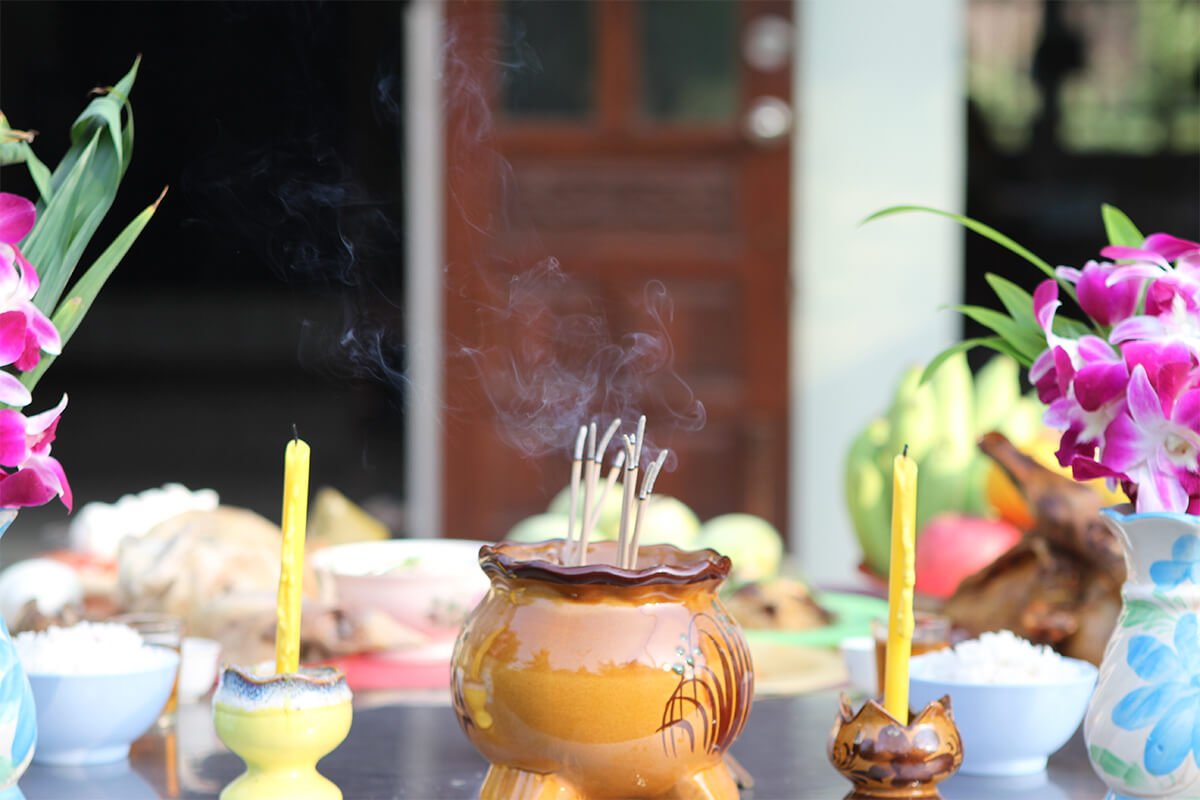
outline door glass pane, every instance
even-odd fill
[[[593,104],[593,4],[576,0],[508,0],[504,5],[504,42],[501,74],[503,82],[503,108],[510,117],[580,118],[588,116]]]
[[[737,112],[738,69],[737,54],[737,9],[734,0],[646,0],[639,4],[640,42],[642,93],[641,104],[643,115],[651,119],[682,122],[732,122]]]

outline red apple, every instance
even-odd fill
[[[1008,522],[950,512],[935,515],[919,533],[915,550],[915,591],[942,598],[951,596],[963,579],[987,566],[1017,543],[1022,535],[1020,530]]]

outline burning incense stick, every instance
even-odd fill
[[[627,551],[629,540],[629,527],[638,473],[636,454],[636,443],[630,436],[623,436],[626,455],[626,472],[623,482],[623,493],[616,565],[622,568],[627,560]]]
[[[591,491],[596,492],[596,484],[610,441],[619,428],[621,421],[618,417],[612,421],[597,445],[588,467],[591,480]],[[608,489],[607,485],[591,506],[590,513],[586,514],[582,521],[584,531],[589,535],[594,528],[602,508],[603,501]],[[609,484],[613,481],[610,477]]]
[[[594,529],[598,522],[606,498],[616,481],[625,462],[626,455],[624,450],[618,450],[608,474],[606,482],[600,491],[594,510],[586,524],[586,530],[590,531]]]
[[[597,467],[601,466],[611,440],[618,430],[621,423],[621,418],[616,418],[610,424],[604,434],[600,439],[594,457]]]
[[[580,426],[576,439],[572,464],[569,494],[570,499],[568,528],[563,556],[564,562],[568,561],[570,552],[574,544],[576,518],[578,509],[579,493],[583,454],[587,430],[586,426]]]
[[[587,460],[583,463],[584,479],[584,493],[581,519],[586,524],[581,531],[578,549],[576,553],[575,564],[580,565],[586,564],[588,540],[590,532],[586,526],[591,510],[591,500],[596,481],[594,459],[595,461],[597,428],[596,423],[592,421],[587,428]]]
[[[657,476],[670,451],[664,448],[658,455],[654,462],[647,468],[638,498],[636,519],[626,558],[625,569],[635,569],[637,562],[639,541],[643,520],[646,515],[645,510]]]

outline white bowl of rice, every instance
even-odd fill
[[[1046,646],[1034,645],[1009,631],[985,634],[946,650],[927,653],[913,658],[910,663],[910,705],[918,710],[929,702],[949,693],[954,717],[962,737],[964,759],[959,771],[964,774],[998,776],[1029,774],[1044,770],[1049,756],[1059,750],[1077,730],[1085,714],[1097,677],[1097,668],[1085,661],[1063,657]]]
[[[82,623],[66,628],[52,627],[43,632],[22,632],[13,639],[17,655],[29,679],[36,705],[38,736],[33,761],[53,765],[77,765],[107,763],[127,758],[131,743],[148,731],[162,713],[175,683],[179,664],[179,653],[169,648],[146,644],[135,630],[119,623]]]

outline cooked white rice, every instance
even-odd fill
[[[1064,682],[1078,676],[1078,671],[1073,664],[1045,645],[1036,645],[1006,630],[998,632],[982,634],[979,638],[962,642],[949,649],[926,653],[913,659],[913,674],[925,679],[968,684],[1023,684]]]
[[[123,624],[82,622],[66,628],[53,626],[44,631],[19,633],[13,640],[17,655],[27,674],[113,674],[145,671],[156,668],[172,658],[172,652],[164,648],[147,645],[137,631]]]

